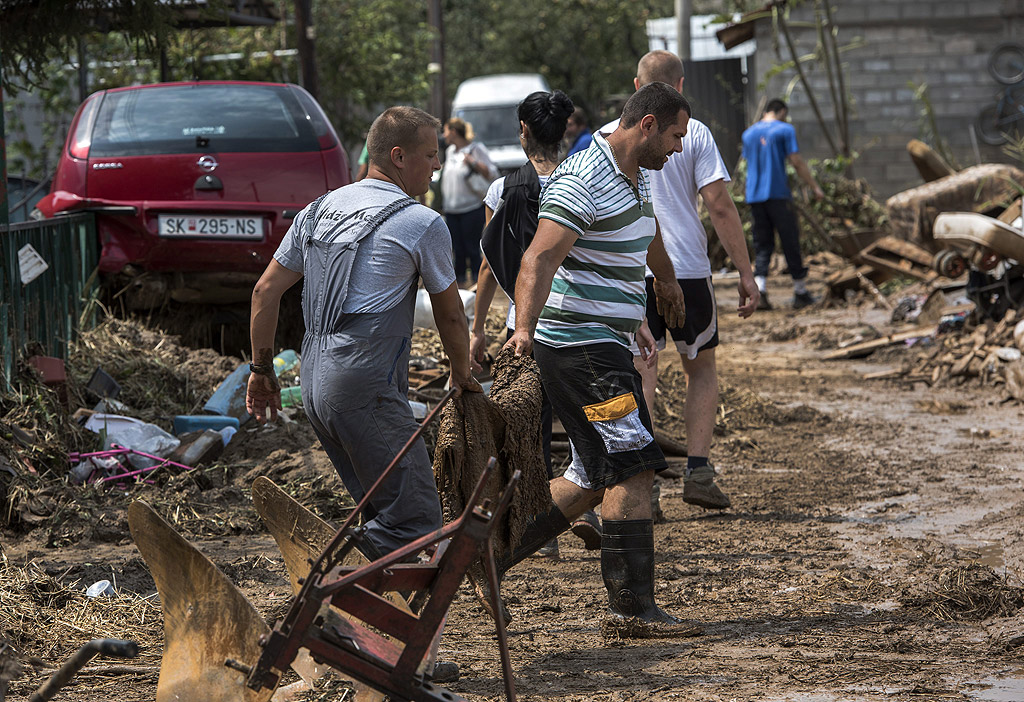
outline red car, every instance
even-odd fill
[[[350,183],[349,165],[334,129],[313,97],[297,85],[231,81],[207,81],[126,87],[97,92],[86,99],[75,114],[50,193],[36,205],[44,218],[85,210],[96,211],[101,246],[100,273],[126,275],[140,296],[132,306],[150,306],[170,297],[181,301],[230,302],[248,299],[252,282],[264,270],[297,212],[320,194]]]

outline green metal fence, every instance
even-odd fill
[[[30,342],[38,342],[48,355],[66,360],[69,344],[76,339],[82,324],[91,324],[93,320],[83,319],[86,302],[92,293],[99,253],[94,214],[88,213],[14,225],[0,228],[0,357],[2,361],[2,387],[10,389],[18,359]],[[47,268],[33,280],[23,284],[22,272],[41,268],[40,258]]]

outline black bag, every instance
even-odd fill
[[[514,300],[514,288],[523,256],[533,239],[538,223],[540,184],[536,171],[532,163],[528,162],[507,177],[504,181],[502,199],[483,232],[481,242],[483,253],[496,280],[507,295]]]

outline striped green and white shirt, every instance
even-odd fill
[[[638,190],[618,167],[606,139],[597,133],[591,147],[570,157],[555,170],[542,192],[539,218],[551,220],[572,229],[579,237],[554,275],[551,291],[539,316],[535,339],[550,346],[560,347],[609,342],[629,346],[646,313],[645,270],[648,246],[657,233],[648,172],[641,168]]]

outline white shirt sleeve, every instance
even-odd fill
[[[730,176],[709,129],[701,122],[700,127],[693,130],[691,136],[694,140],[694,179],[697,191],[710,183],[720,180],[730,183]]]
[[[484,203],[493,213],[497,208],[503,194],[505,177],[501,177],[491,183],[484,198]]]

